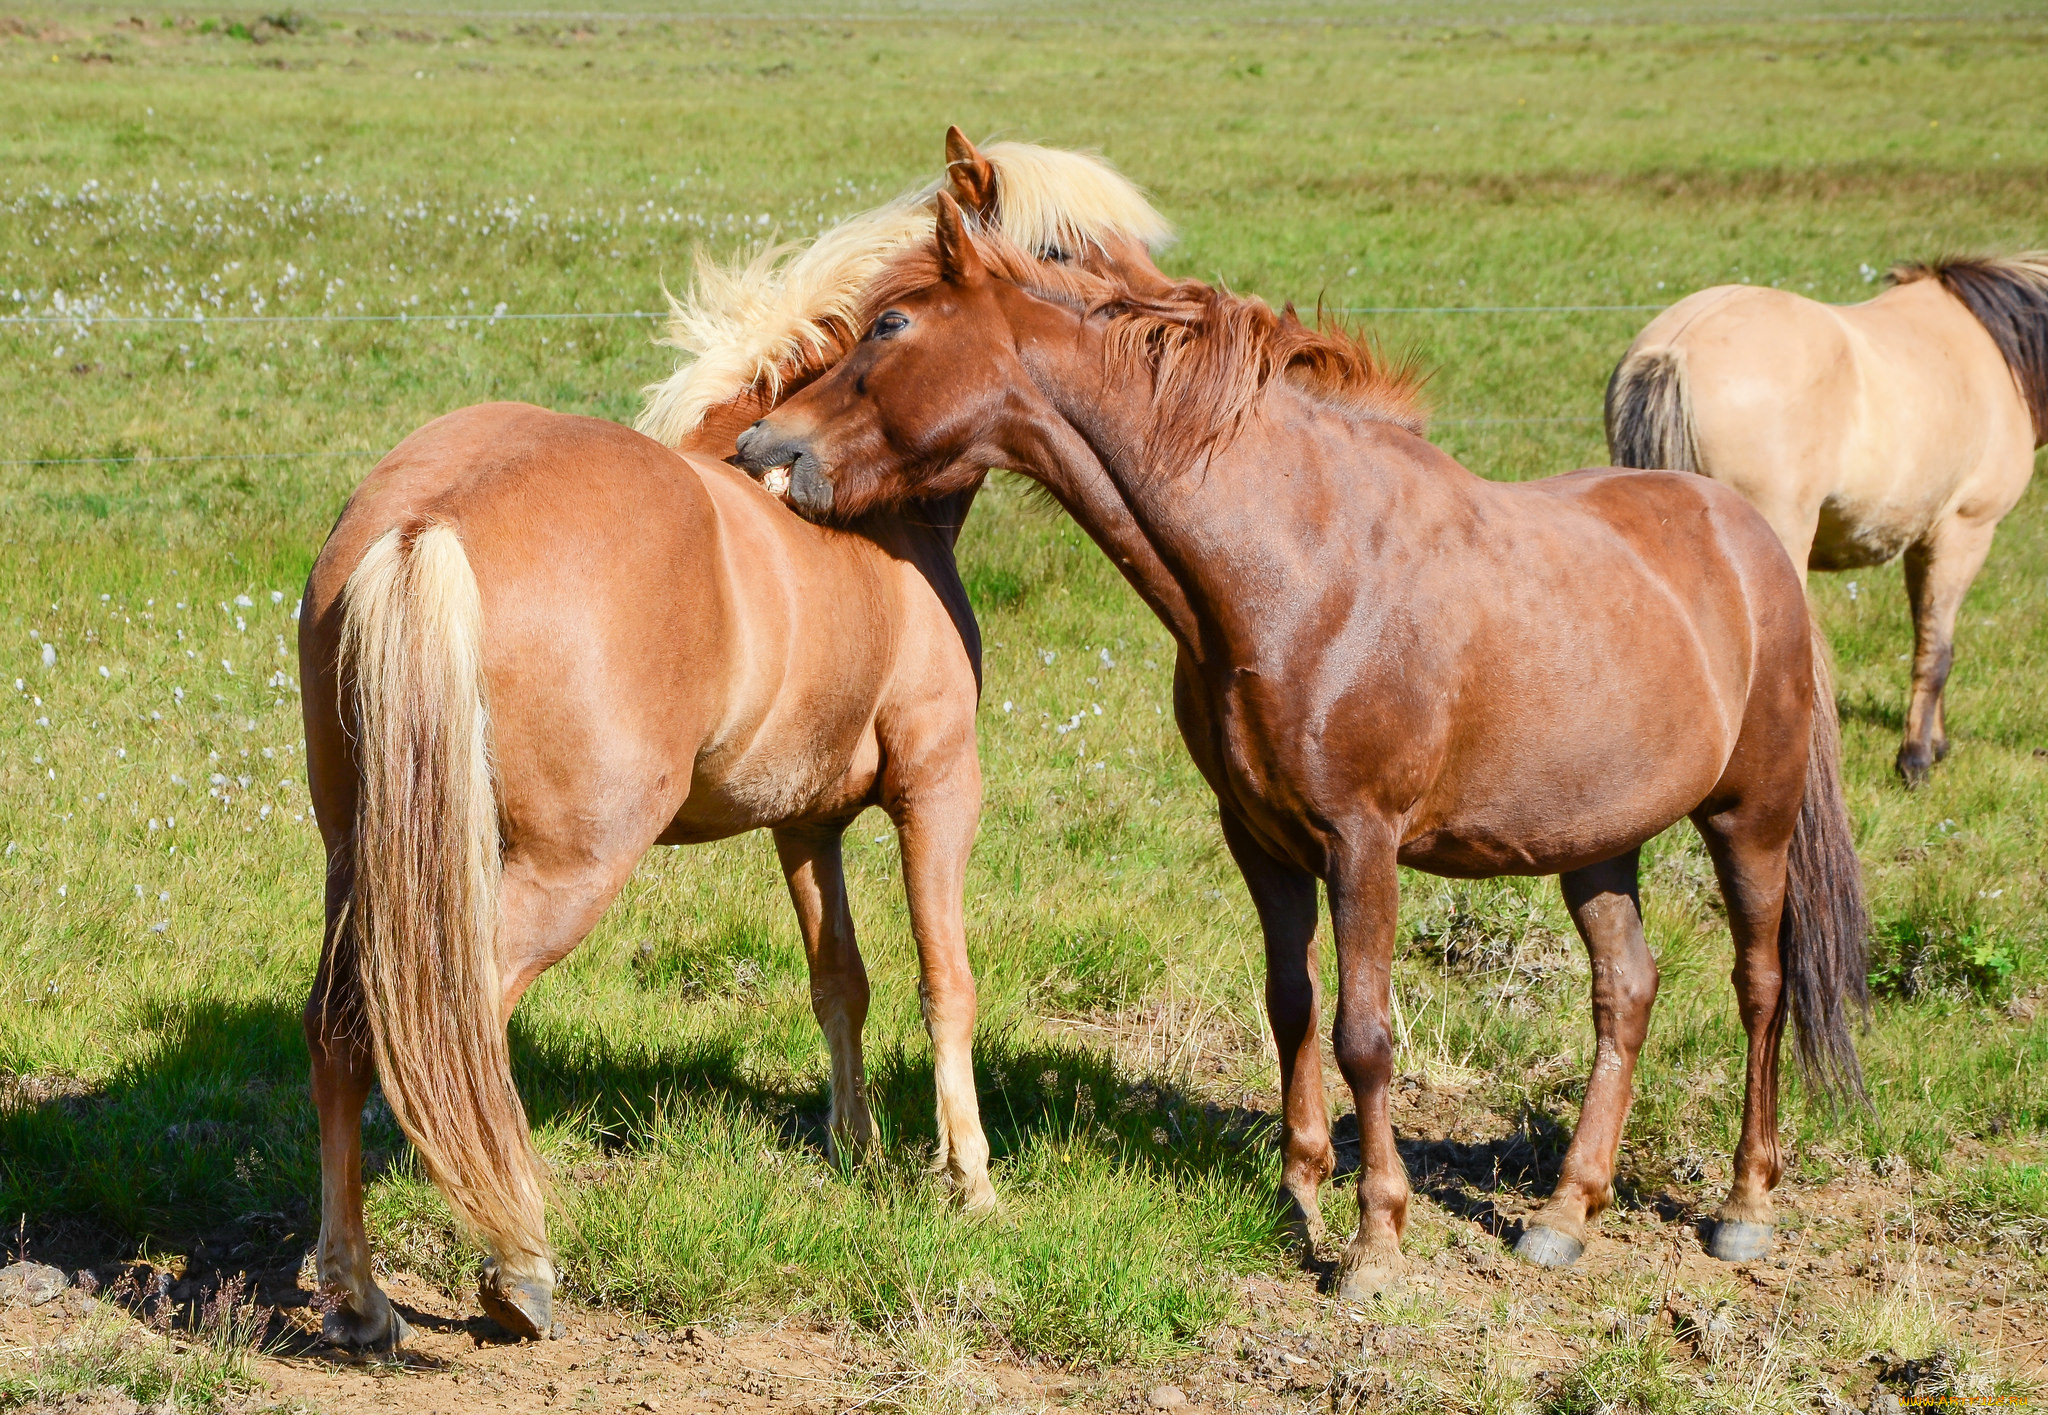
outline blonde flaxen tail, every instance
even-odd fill
[[[545,1179],[511,1075],[496,949],[501,860],[483,674],[481,599],[475,578],[453,526],[432,523],[388,532],[369,547],[344,592],[343,681],[352,688],[360,782],[350,920],[377,1071],[392,1112],[461,1220],[509,1264],[546,1271]]]

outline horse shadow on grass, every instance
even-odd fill
[[[207,1001],[164,1003],[142,1021],[161,1042],[99,1084],[0,1074],[0,1219],[30,1257],[92,1272],[109,1287],[127,1277],[138,1315],[189,1326],[230,1276],[246,1272],[268,1306],[309,1305],[299,1263],[318,1238],[319,1145],[298,1008],[283,1003]],[[1277,1120],[1267,1109],[1209,1101],[1156,1076],[1132,1075],[1102,1052],[995,1031],[977,1039],[976,1068],[984,1125],[998,1164],[1045,1145],[1087,1152],[1171,1187],[1219,1181],[1265,1193],[1277,1180]],[[787,1150],[824,1160],[828,1095],[822,1079],[763,1080],[734,1041],[695,1039],[626,1046],[545,1037],[515,1020],[511,1035],[515,1075],[534,1127],[565,1126],[620,1159],[650,1143],[649,1118],[678,1105],[715,1104],[763,1123]],[[1559,1118],[1531,1109],[1511,1134],[1486,1141],[1405,1137],[1396,1142],[1415,1189],[1509,1243],[1528,1200],[1554,1185],[1570,1131]],[[886,1043],[869,1056],[868,1095],[886,1153],[923,1156],[935,1146],[933,1081],[928,1053]],[[374,1095],[364,1125],[366,1178],[411,1162],[406,1141]],[[1334,1127],[1340,1181],[1357,1173],[1357,1118],[1346,1114]],[[408,1319],[432,1327],[448,1320],[408,1310]],[[453,1323],[487,1340],[488,1322]]]
[[[93,1272],[110,1288],[138,1262],[175,1255],[137,1288],[143,1308],[168,1300],[192,1306],[229,1274],[249,1271],[271,1304],[296,1287],[301,1259],[318,1239],[319,1149],[298,1008],[287,1003],[203,1000],[162,1003],[138,1020],[157,1042],[101,1082],[0,1072],[0,1224],[16,1235],[12,1247],[41,1261]],[[975,1049],[984,1123],[998,1162],[1043,1143],[1094,1149],[1173,1182],[1226,1173],[1264,1183],[1273,1168],[1270,1117],[1257,1110],[1205,1102],[1157,1080],[1125,1075],[1110,1059],[1074,1046],[1029,1042],[998,1033],[982,1037]],[[697,1039],[633,1046],[545,1038],[515,1019],[511,1032],[514,1072],[535,1129],[562,1124],[609,1153],[628,1158],[649,1138],[648,1118],[678,1104],[713,1103],[765,1123],[787,1149],[823,1159],[828,1091],[819,1079],[763,1080],[737,1044]],[[935,1097],[928,1053],[885,1044],[869,1055],[869,1100],[886,1150],[928,1154],[935,1143]],[[366,1179],[410,1162],[408,1145],[375,1093],[363,1118]],[[165,1269],[182,1273],[167,1291],[158,1279]],[[821,1040],[815,1072],[826,1069]]]

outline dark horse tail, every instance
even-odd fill
[[[1605,426],[1611,466],[1700,472],[1694,414],[1683,351],[1675,347],[1663,346],[1630,351],[1611,375],[1605,398]]]
[[[1844,1099],[1869,1101],[1850,1028],[1853,1014],[1859,1021],[1869,1010],[1867,945],[1869,918],[1840,777],[1840,732],[1827,649],[1817,623],[1810,623],[1814,688],[1810,749],[1805,790],[1789,850],[1785,907],[1781,916],[1780,949],[1796,1032],[1799,1063],[1810,1088]]]

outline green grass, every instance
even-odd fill
[[[1148,186],[1183,232],[1169,267],[1306,307],[1649,304],[1735,277],[1849,301],[1871,293],[1863,268],[1946,249],[2042,245],[2048,24],[2036,15],[1893,22],[1667,9],[1647,19],[1426,23],[1368,9],[1347,24],[1219,3],[1188,23],[1168,17],[638,21],[319,13],[294,34],[249,12],[36,10],[0,34],[0,313],[208,313],[208,324],[0,326],[0,829],[0,1068],[18,1075],[0,1109],[0,1214],[84,1255],[182,1248],[229,1227],[280,1253],[311,1242],[318,1166],[297,1016],[318,951],[321,856],[304,804],[291,606],[327,526],[371,457],[438,412],[497,397],[626,420],[669,363],[645,320],[488,321],[491,312],[644,311],[687,274],[691,244],[808,233],[935,171],[944,124],[1102,149]],[[1191,1343],[1232,1313],[1238,1276],[1288,1264],[1265,1224],[1275,1162],[1252,1110],[1276,1083],[1259,1022],[1260,956],[1252,913],[1166,713],[1168,642],[1090,543],[1000,478],[978,507],[961,549],[989,646],[982,743],[989,799],[968,892],[984,1019],[978,1063],[1005,1215],[982,1225],[949,1216],[919,1168],[932,1143],[930,1079],[895,851],[878,816],[852,832],[848,869],[877,992],[869,1030],[883,1158],[843,1174],[819,1157],[825,1062],[773,853],[757,838],[652,855],[586,946],[539,983],[514,1022],[516,1066],[544,1144],[565,1177],[564,1259],[574,1294],[670,1319],[805,1310],[878,1328],[932,1310],[1034,1355],[1148,1361]],[[1955,756],[1913,796],[1892,780],[1909,636],[1897,568],[1814,581],[1840,664],[1850,798],[1879,921],[1880,1000],[1864,1046],[1876,1115],[1839,1115],[1787,1089],[1795,1177],[1820,1179],[1895,1152],[1932,1171],[1977,1136],[2035,1176],[2048,1114],[2048,1025],[2006,1002],[2048,980],[2043,600],[2048,497],[2037,485],[2011,517],[1965,609],[1950,703]],[[1477,1075],[1486,1108],[1542,1138],[1574,1118],[1592,1040],[1568,923],[1547,880],[1457,885],[1410,877],[1397,975],[1406,1030],[1401,1069]],[[1439,441],[1484,474],[1520,478],[1600,461],[1599,389],[1643,311],[1360,316],[1432,366]],[[1645,904],[1666,979],[1624,1154],[1626,1194],[1655,1193],[1689,1157],[1726,1155],[1739,1117],[1740,1052],[1725,930],[1698,841],[1682,828],[1649,849]],[[376,1238],[395,1263],[459,1288],[471,1262],[380,1106],[367,1132]],[[1557,1394],[1558,1409],[1666,1402],[1662,1348],[1618,1342]],[[2035,1181],[1967,1189],[1956,1213],[2040,1212]],[[220,315],[406,312],[407,323],[225,324]],[[1521,1388],[1489,1366],[1459,1402],[1489,1408]]]

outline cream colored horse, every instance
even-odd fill
[[[878,805],[896,822],[936,1076],[938,1163],[968,1209],[994,1204],[970,1056],[976,1005],[963,916],[964,877],[981,801],[975,738],[980,642],[951,551],[973,492],[840,531],[810,526],[728,464],[736,433],[854,346],[859,296],[884,261],[933,230],[932,205],[920,195],[854,220],[814,242],[730,270],[707,263],[670,329],[692,362],[653,389],[642,432],[511,403],[449,413],[401,442],[353,493],[309,577],[300,645],[311,795],[328,854],[326,942],[304,1021],[321,1128],[323,1332],[345,1345],[395,1346],[407,1328],[376,1281],[362,1214],[360,1115],[373,1079],[463,1225],[490,1250],[478,1295],[489,1315],[524,1337],[550,1332],[555,1271],[546,1231],[546,1181],[511,1074],[504,1024],[526,987],[580,944],[648,849],[771,829],[807,951],[813,1009],[831,1049],[832,1138],[855,1152],[871,1141],[860,1048],[869,988],[847,901],[839,840],[856,814]],[[1146,250],[1167,231],[1138,191],[1096,158],[1008,144],[978,154],[952,132],[947,183],[991,227],[1016,231],[1042,254],[1135,263],[1134,278],[1160,281]]]
[[[1611,459],[1617,466],[1694,470],[1737,489],[1764,513],[1800,570],[1847,570],[1883,564],[1902,554],[1916,630],[1912,685],[1897,769],[1911,787],[1948,751],[1942,704],[1959,606],[1988,553],[1997,523],[2019,500],[2032,473],[2035,449],[2048,439],[2048,252],[2007,259],[1959,259],[1897,267],[1885,292],[1863,304],[1833,307],[1775,289],[1728,285],[1695,293],[1659,315],[1634,341],[1608,384],[1606,422]]]

